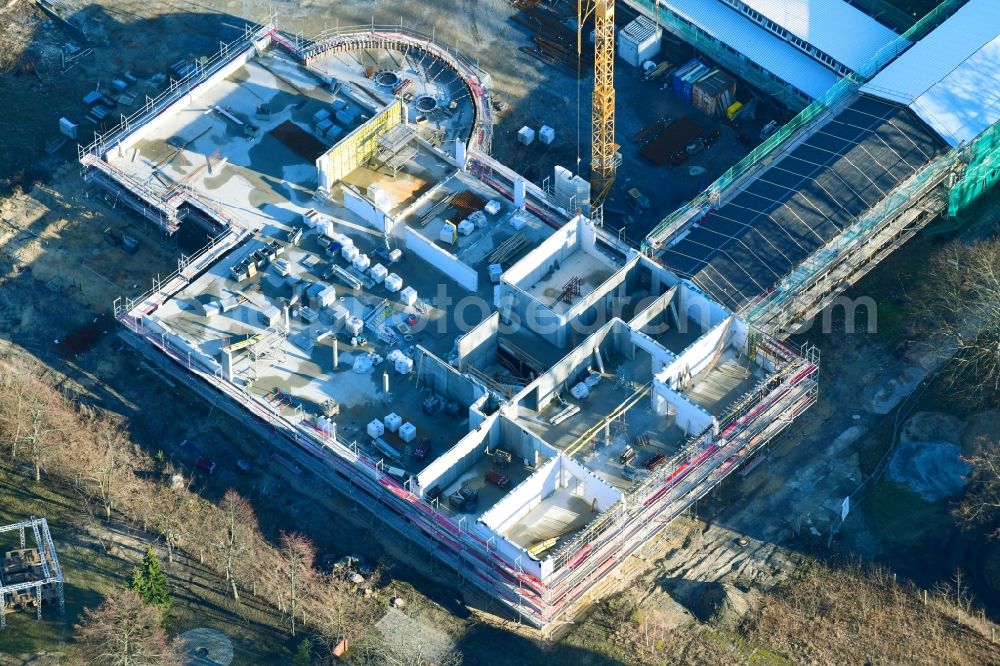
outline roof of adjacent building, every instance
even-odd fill
[[[880,49],[898,37],[894,31],[842,0],[740,0],[745,4],[792,34],[821,50],[852,70],[856,71]]]
[[[862,88],[863,92],[908,105],[950,145],[955,146],[973,139],[1000,119],[1000,4],[994,0],[970,0],[958,12],[900,56]]]
[[[813,98],[821,97],[837,80],[838,76],[822,64],[737,11],[717,0],[660,0],[660,4],[693,24],[718,41],[729,46],[766,70]]]
[[[735,313],[767,292],[816,251],[857,223],[858,219],[900,185],[934,159],[946,147],[943,141],[907,107],[872,97],[858,96],[850,105],[827,118],[811,132],[719,206],[707,214],[661,253],[666,267],[691,280],[709,296]]]

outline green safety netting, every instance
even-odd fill
[[[733,182],[747,173],[814,119],[848,96],[854,94],[859,87],[960,7],[967,0],[945,0],[896,39],[882,48],[861,67],[859,72],[842,78],[821,98],[816,100],[734,166],[727,171],[698,196],[666,217],[647,237],[651,240],[665,237],[674,231],[673,226],[682,226],[690,219],[692,211],[708,208],[713,200]],[[706,49],[707,37],[693,26],[682,21],[655,0],[625,0],[630,4],[651,12],[658,8],[660,23],[696,47],[714,57],[716,51],[727,52],[720,48]],[[727,64],[722,57],[720,64]]]
[[[963,175],[951,189],[949,197],[949,216],[957,216],[1000,181],[1000,124],[994,124],[970,144],[963,152],[963,160],[968,160]]]

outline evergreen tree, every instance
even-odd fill
[[[147,603],[162,609],[165,618],[170,610],[172,603],[167,586],[167,578],[152,548],[147,548],[140,566],[134,570],[130,587],[134,591]]]
[[[293,657],[293,663],[296,666],[309,666],[312,662],[312,658],[313,644],[311,638],[304,638],[298,645],[295,653]]]

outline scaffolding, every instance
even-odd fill
[[[726,190],[765,166],[765,160],[780,148],[788,144],[819,117],[829,113],[856,95],[861,85],[877,73],[961,6],[964,0],[945,0],[898,38],[881,49],[855,73],[841,79],[821,98],[808,105],[792,119],[711,184],[699,195],[667,216],[649,234],[648,239],[654,248],[676,236],[713,208]],[[625,0],[631,4],[641,6],[646,11],[655,4],[649,0]],[[718,60],[719,64],[729,67],[729,60],[737,56],[719,57],[712,51],[705,51]],[[681,23],[680,36],[687,39],[694,28]],[[671,14],[661,8],[660,16],[669,23]],[[691,43],[699,48],[703,47],[695,33]],[[733,72],[744,75],[739,66]]]
[[[152,316],[160,306],[186,287],[198,274],[248,237],[246,229],[229,227],[200,255],[180,261],[177,272],[155,283],[152,291],[140,297],[115,301],[114,313],[124,327],[121,337],[151,361],[224,410],[241,419],[280,447],[283,454],[321,473],[321,477],[369,507],[385,523],[456,571],[460,580],[470,582],[538,628],[569,618],[594,585],[608,584],[604,575],[622,562],[671,519],[707,493],[815,400],[816,363],[775,342],[760,341],[758,354],[772,353],[774,366],[782,369],[773,380],[759,386],[741,402],[741,408],[723,418],[717,438],[715,429],[691,437],[682,455],[655,472],[641,472],[643,480],[635,484],[627,502],[620,501],[596,516],[586,528],[564,542],[545,560],[550,568],[541,574],[540,566],[498,550],[498,538],[465,516],[458,516],[436,502],[423,499],[410,486],[387,473],[386,462],[365,452],[301,409],[290,410],[250,387],[224,380],[221,369],[207,363],[193,363],[190,348],[180,336],[164,332]],[[275,32],[269,34],[274,42],[307,60],[330,49],[400,46],[428,50],[434,42],[420,43],[397,27],[378,33],[374,27],[362,34],[332,33],[328,41],[293,42]],[[476,150],[470,151],[470,171],[510,198],[521,177]],[[624,374],[632,394],[599,424],[627,436],[626,411],[645,402],[652,385],[639,386]],[[555,208],[540,189],[527,183],[523,206],[553,226],[565,220],[565,211]],[[264,359],[280,336],[252,340],[246,345]],[[580,450],[602,431],[596,427],[573,445]],[[474,133],[472,148],[483,148],[482,136]],[[525,366],[538,364],[525,356]],[[370,141],[373,150],[379,147],[378,140]]]
[[[783,337],[813,316],[839,294],[947,208],[947,184],[960,164],[960,151],[952,150],[912,176],[847,228],[799,264],[773,288],[741,313],[752,325],[767,334]]]
[[[988,129],[963,150],[961,159],[966,163],[963,175],[950,190],[948,205],[948,216],[958,216],[1000,181],[1000,122]]]
[[[12,611],[35,608],[37,619],[42,619],[42,601],[56,601],[61,616],[65,612],[64,581],[62,572],[46,519],[32,517],[26,521],[0,526],[0,534],[15,532],[19,537],[20,549],[6,552],[0,568],[0,631],[6,627],[6,614]],[[34,536],[34,547],[28,547],[27,536],[29,532]]]
[[[366,49],[385,49],[401,51],[405,54],[412,52],[428,55],[441,61],[461,79],[469,90],[475,114],[467,147],[489,153],[491,149],[493,133],[493,119],[490,95],[492,84],[491,77],[474,62],[454,49],[437,41],[433,32],[428,34],[405,27],[401,19],[398,25],[380,25],[374,24],[337,27],[323,32],[310,40],[296,38],[294,43],[275,37],[274,41],[290,52],[308,67],[312,60],[325,54]]]
[[[397,98],[390,104],[352,132],[317,159],[317,166],[322,173],[321,184],[328,185],[340,181],[353,170],[365,164],[379,153],[382,147],[380,139],[397,127],[404,124],[406,112],[401,100]]]
[[[116,315],[126,327],[122,337],[151,360],[180,378],[198,375],[203,381],[187,382],[198,392],[266,434],[273,442],[276,433],[289,443],[283,450],[309,466],[319,465],[334,472],[322,477],[376,506],[384,523],[436,556],[468,583],[474,584],[534,626],[545,629],[571,617],[592,587],[609,584],[603,576],[623,561],[669,521],[707,493],[782,430],[816,399],[816,358],[800,355],[780,343],[763,339],[757,347],[780,371],[743,398],[740,407],[721,420],[716,438],[713,429],[690,439],[682,454],[632,488],[627,502],[620,502],[595,517],[589,525],[546,556],[552,567],[541,579],[525,571],[524,564],[501,556],[493,538],[487,538],[480,529],[436,503],[421,498],[386,472],[385,464],[362,453],[356,444],[321,430],[318,424],[299,411],[290,416],[257,395],[187,362],[181,349],[144,326],[142,315],[149,303],[161,303],[183,286],[183,280],[168,280],[163,290],[129,303],[129,311],[117,304]],[[650,386],[639,388],[627,401],[575,445],[581,448],[606,428],[616,428],[619,415],[649,395]]]

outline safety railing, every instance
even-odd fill
[[[245,25],[243,37],[231,42],[221,43],[219,51],[205,61],[194,61],[193,71],[178,80],[171,79],[168,88],[154,98],[147,97],[143,106],[128,116],[122,116],[119,124],[106,132],[100,133],[95,132],[94,141],[86,146],[78,145],[78,156],[81,161],[86,153],[102,156],[106,149],[129,134],[134,126],[140,125],[158,115],[163,109],[181,98],[202,82],[214,74],[232,60],[234,55],[246,50],[275,30],[273,23],[264,25]]]
[[[925,196],[945,181],[953,167],[958,163],[959,150],[952,150],[918,173],[869,210],[855,223],[800,263],[770,291],[746,310],[745,317],[752,325],[763,326],[772,318],[776,310],[782,309],[816,278],[827,271],[829,267],[854,249],[858,247],[887,221],[911,207],[913,203]]]
[[[666,243],[680,232],[689,224],[696,221],[716,203],[728,187],[758,167],[762,161],[788,142],[817,118],[848,97],[854,95],[862,85],[958,8],[965,0],[945,0],[904,33],[878,51],[859,69],[858,73],[842,78],[821,97],[804,109],[775,133],[765,140],[693,199],[663,219],[646,238],[653,243]]]
[[[455,49],[437,40],[434,33],[428,34],[405,26],[401,23],[388,25],[372,23],[367,25],[339,26],[325,31],[310,39],[296,38],[294,45],[299,58],[306,61],[330,50],[349,47],[354,43],[367,37],[374,42],[390,46],[397,44],[406,48],[417,48],[445,62],[460,76],[469,89],[475,109],[475,119],[469,142],[471,146],[488,153],[491,149],[493,122],[490,95],[492,84],[490,75],[479,67],[478,63]]]

